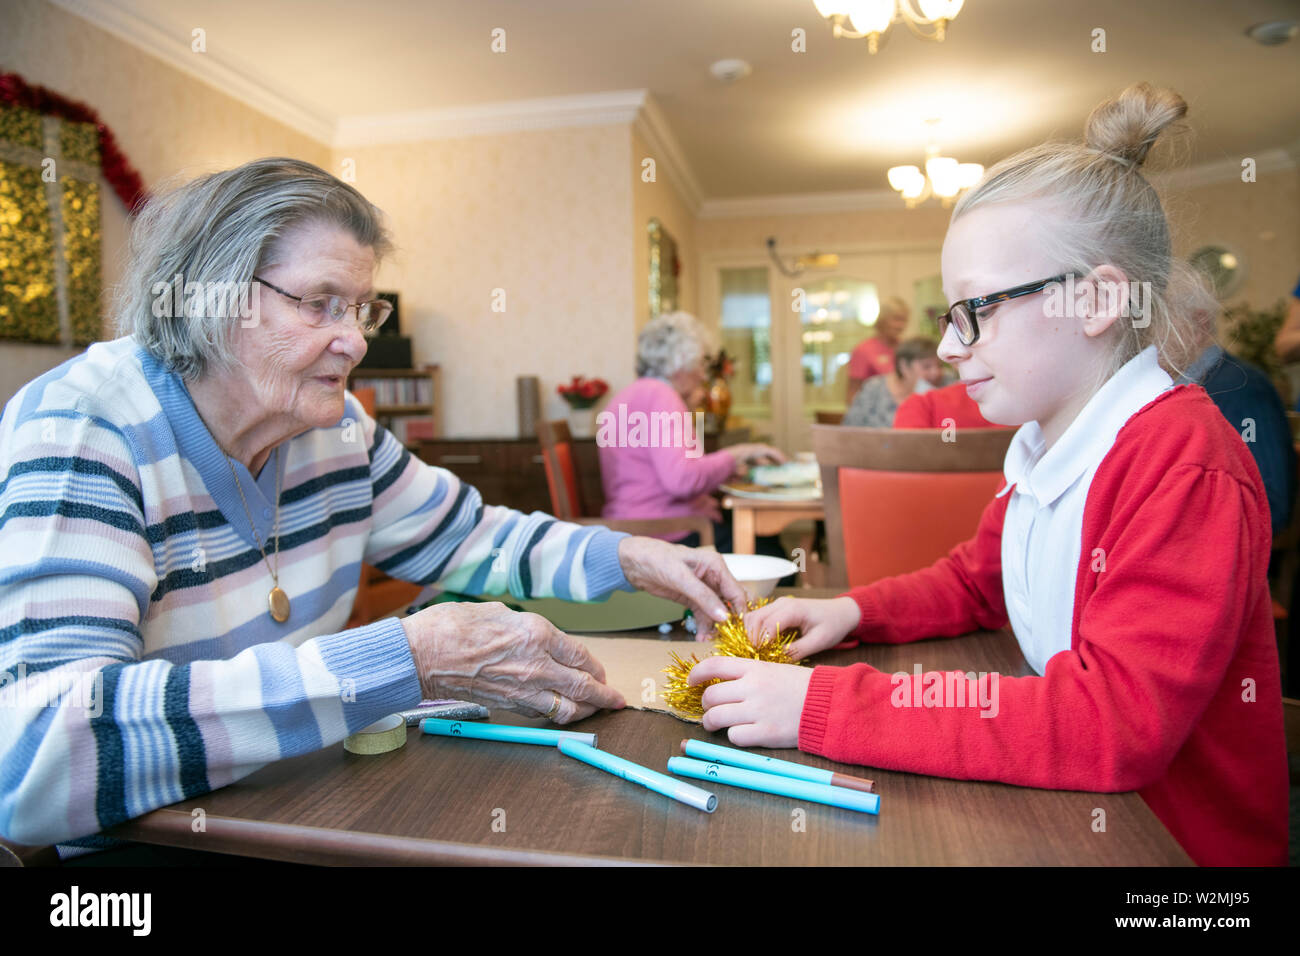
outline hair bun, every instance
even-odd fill
[[[1153,87],[1145,81],[1128,87],[1115,97],[1097,106],[1086,120],[1084,140],[1087,146],[1137,167],[1143,164],[1150,149],[1164,129],[1186,116],[1187,104],[1179,94],[1170,89]]]

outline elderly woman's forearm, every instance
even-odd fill
[[[538,512],[527,514],[504,507],[484,505],[478,491],[448,471],[427,465],[410,455],[402,457],[398,474],[379,476],[369,548],[365,559],[394,578],[468,594],[510,594],[516,598],[551,597],[581,601],[600,600],[616,589],[631,589],[617,560],[617,542],[622,536],[603,528],[570,524]]]
[[[173,665],[162,660],[108,663],[70,682],[72,667],[29,674],[3,692],[7,705],[0,714],[0,836],[28,845],[44,845],[89,835],[163,806],[225,786],[267,763],[329,746],[386,714],[414,705],[421,699],[414,664],[400,621],[389,619],[370,626],[314,639],[295,648],[279,642],[253,646],[230,660]],[[44,706],[55,684],[66,691],[53,707]]]

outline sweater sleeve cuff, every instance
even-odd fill
[[[847,646],[855,646],[858,641],[868,641],[886,625],[884,612],[871,587],[858,587],[839,596],[852,598],[860,609],[860,618],[858,624],[850,634],[850,640],[846,641]]]
[[[422,697],[416,668],[404,628],[398,618],[388,618],[373,624],[315,638],[322,661],[346,691],[344,712],[348,734],[353,733],[387,715],[418,705]]]
[[[632,592],[636,590],[628,581],[622,569],[618,553],[620,543],[628,534],[599,527],[587,545],[583,565],[587,586],[587,601],[600,601],[616,590]]]
[[[841,669],[827,666],[816,666],[813,671],[806,694],[800,720],[798,735],[798,748],[802,751],[818,754],[822,753],[830,716],[831,703],[835,682]]]

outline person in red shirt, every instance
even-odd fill
[[[851,353],[848,365],[849,377],[846,406],[851,406],[858,391],[867,379],[893,371],[895,352],[908,323],[908,307],[904,301],[896,297],[888,297],[881,305],[874,336],[859,343]]]
[[[1186,104],[1177,93],[1138,83],[1092,111],[1082,145],[1051,143],[997,163],[956,205],[941,257],[945,290],[955,303],[941,319],[941,350],[988,421],[1020,426],[1005,459],[1006,482],[986,508],[975,535],[927,569],[870,583],[832,600],[781,599],[746,615],[756,641],[778,628],[801,630],[791,652],[799,660],[851,638],[894,643],[1010,627],[1033,674],[1020,677],[952,673],[884,674],[868,665],[811,668],[723,657],[708,658],[691,671],[691,683],[721,680],[703,692],[705,730],[724,729],[738,746],[790,747],[872,767],[1037,787],[1109,792],[1136,790],[1196,863],[1203,865],[1283,865],[1287,862],[1288,780],[1278,660],[1266,574],[1271,542],[1266,491],[1247,446],[1198,384],[1175,385],[1168,370],[1186,370],[1212,335],[1213,298],[1185,262],[1173,256],[1164,209],[1139,169],[1159,132],[1186,114]]]
[[[1005,427],[988,421],[980,412],[978,404],[970,398],[964,383],[958,382],[925,392],[917,392],[907,398],[898,406],[892,427],[920,429]]]

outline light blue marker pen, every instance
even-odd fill
[[[811,801],[872,814],[878,814],[880,799],[879,795],[733,767],[723,764],[706,762],[683,757],[671,757],[668,762],[668,769],[673,773],[702,780]]]
[[[686,756],[706,761],[818,783],[843,787],[869,793],[874,792],[874,785],[871,780],[722,746],[695,739],[686,739],[681,742],[681,749]]]
[[[594,747],[598,741],[596,734],[480,722],[455,721],[433,718],[420,721],[420,730],[426,734],[549,746],[556,746],[560,741],[568,739],[581,741]]]
[[[714,794],[604,751],[599,750],[575,740],[567,739],[558,743],[558,748],[562,753],[595,767],[706,812],[712,813],[718,803]]]

